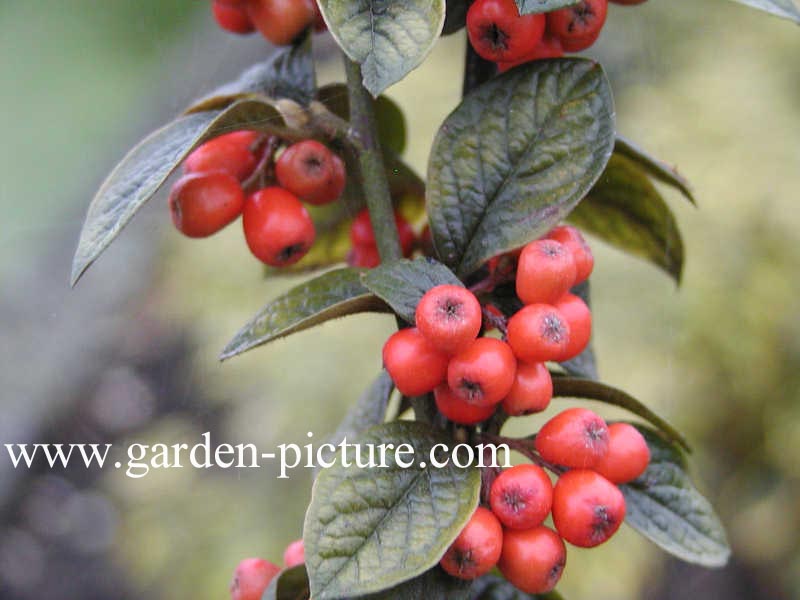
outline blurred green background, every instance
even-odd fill
[[[131,145],[203,92],[271,50],[262,40],[226,35],[212,25],[207,3],[194,0],[41,0],[0,2],[0,208],[0,377],[3,383],[0,442],[89,441],[195,443],[209,429],[218,441],[253,442],[264,448],[324,436],[380,367],[379,348],[393,326],[386,316],[365,316],[334,322],[220,365],[215,357],[226,341],[262,304],[293,283],[286,279],[264,280],[236,225],[210,240],[190,241],[174,233],[162,195],[152,201],[73,292],[67,288],[68,266],[86,206],[104,176]],[[721,0],[653,0],[640,7],[612,6],[606,31],[589,54],[603,61],[615,89],[619,130],[678,167],[695,184],[699,210],[665,190],[684,232],[688,261],[681,289],[651,267],[597,243],[594,282],[595,341],[603,379],[642,398],[686,432],[694,447],[693,472],[727,525],[736,558],[719,573],[679,566],[629,529],[591,553],[572,549],[561,588],[566,598],[797,598],[800,587],[800,273],[798,190],[800,183],[800,34],[795,26]],[[170,470],[132,481],[120,471],[14,471],[0,459],[0,598],[92,599],[99,598],[225,599],[231,571],[242,556],[261,555],[279,562],[284,545],[299,536],[311,478],[305,474],[278,481],[274,469],[224,471]],[[425,65],[388,92],[407,110],[410,138],[406,158],[422,174],[435,129],[458,100],[464,37],[444,38]],[[337,78],[339,64],[322,64],[321,81]]]

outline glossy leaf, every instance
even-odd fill
[[[625,157],[635,162],[647,172],[647,174],[661,182],[676,188],[692,203],[697,204],[690,183],[675,168],[655,157],[625,137],[617,134],[615,145],[614,154]]]
[[[282,570],[277,576],[273,578],[269,585],[262,595],[261,600],[308,600],[310,596],[308,577],[304,564],[295,567]]]
[[[560,363],[567,373],[573,376],[597,380],[598,376],[596,361],[592,339],[583,352],[572,359]],[[590,282],[586,280],[569,291],[579,297],[589,306],[591,306],[590,295]]]
[[[384,591],[358,598],[361,600],[470,600],[469,592],[470,588],[470,582],[450,577],[437,566],[425,573],[408,581]]]
[[[561,596],[555,591],[545,594],[528,594],[519,590],[503,578],[493,575],[487,575],[476,580],[473,584],[469,596],[469,600],[561,600]]]
[[[351,442],[360,446],[363,456],[371,443],[376,450],[376,461],[380,461],[379,444],[390,443],[396,448],[407,443],[413,451],[400,457],[404,461],[415,461],[411,467],[403,468],[396,462],[393,450],[386,453],[386,468],[359,468],[355,462],[355,452],[351,449],[348,458],[352,466],[337,465],[320,473],[313,487],[311,503],[306,514],[304,533],[307,567],[310,575],[312,595],[316,600],[336,599],[379,592],[413,579],[436,565],[477,507],[480,488],[480,474],[476,468],[461,469],[451,464],[443,468],[433,468],[427,463],[433,446],[441,443],[450,444],[451,438],[423,423],[398,421],[372,428]]]
[[[599,178],[612,152],[614,140],[614,107],[608,82],[599,64],[583,59],[560,59],[534,62],[494,78],[468,95],[454,112],[449,115],[436,136],[428,168],[427,202],[435,248],[442,261],[463,276],[470,274],[491,257],[518,247],[541,236],[566,217]]]
[[[568,6],[577,4],[581,0],[515,0],[518,10],[521,15],[536,13],[550,12]]]
[[[728,562],[730,551],[724,529],[710,503],[695,488],[686,472],[685,460],[681,452],[649,428],[638,426],[647,441],[651,451],[651,462],[644,474],[633,482],[620,486],[626,501],[626,522],[667,552],[683,560],[708,567],[722,567]]]
[[[684,249],[682,239],[674,215],[657,190],[637,164],[629,159],[615,154],[611,158],[604,173],[586,197],[569,216],[569,220],[579,228],[594,235],[625,252],[644,258],[670,274],[676,281],[680,282],[684,259]]]
[[[429,289],[442,284],[463,285],[448,268],[431,258],[420,258],[413,260],[404,259],[383,264],[365,273],[362,277],[363,284],[377,296],[386,302],[394,311],[398,315],[409,323],[414,324],[416,307],[422,297]]]
[[[295,287],[262,308],[250,322],[241,329],[221,353],[220,359],[224,360],[266,343],[309,328],[329,320],[352,314],[364,312],[385,312],[388,307],[361,284],[361,271],[357,269],[341,268],[320,275]]]
[[[404,78],[410,71],[419,66],[431,50],[443,27],[445,16],[445,0],[319,0],[319,6],[330,31],[338,44],[350,59],[361,65],[364,86],[376,97],[388,87]]]
[[[771,14],[780,17],[790,20],[800,25],[800,10],[794,0],[733,0],[739,3]]]

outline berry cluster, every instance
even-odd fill
[[[352,223],[349,234],[352,246],[347,256],[347,261],[350,266],[358,267],[371,268],[377,267],[380,261],[377,245],[368,210],[364,209],[358,213]],[[417,245],[418,240],[415,231],[406,219],[400,213],[395,213],[395,222],[403,257],[410,257]]]
[[[263,593],[276,575],[280,572],[281,568],[267,560],[259,558],[248,558],[242,560],[235,569],[229,588],[231,600],[261,600]],[[303,540],[296,540],[288,545],[283,556],[284,567],[289,568],[305,563]]]
[[[222,229],[242,214],[246,242],[253,255],[266,264],[278,267],[294,264],[306,254],[313,244],[316,234],[314,224],[303,203],[317,206],[330,203],[340,198],[345,186],[345,165],[339,156],[316,140],[304,140],[288,146],[275,157],[280,144],[275,138],[248,131],[236,131],[213,139],[197,148],[184,161],[184,174],[172,188],[169,201],[173,222],[177,229],[189,237],[207,237]]]
[[[215,20],[221,28],[232,33],[244,35],[258,31],[270,42],[276,45],[288,45],[312,24],[318,32],[325,29],[325,24],[315,0],[212,0],[212,10]]]
[[[467,15],[467,29],[470,42],[475,51],[483,58],[497,63],[501,72],[521,64],[540,59],[561,57],[566,52],[578,52],[586,49],[596,42],[605,23],[609,1],[624,5],[640,4],[646,0],[584,0],[572,6],[546,13],[531,14],[520,16],[515,0],[476,0],[471,6]]]

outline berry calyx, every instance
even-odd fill
[[[450,361],[447,371],[448,384],[455,394],[467,402],[480,406],[493,406],[499,403],[509,392],[514,382],[517,362],[508,344],[498,339],[483,337],[475,340],[464,350],[455,355]]]
[[[544,303],[553,304],[574,285],[576,278],[576,266],[572,253],[562,244],[554,240],[543,239],[532,242],[525,246],[520,256],[517,269],[516,290],[518,297],[526,304]]]
[[[510,416],[521,416],[544,411],[550,403],[553,391],[552,378],[544,363],[518,363],[514,382],[511,389],[502,402],[503,409]]]
[[[271,581],[281,571],[278,566],[266,560],[258,558],[248,558],[241,561],[236,568],[229,589],[232,600],[260,600],[263,593]]]
[[[594,547],[606,541],[617,531],[624,519],[626,510],[624,497],[619,488],[599,474],[591,470],[578,469],[569,471],[560,476],[554,489],[552,514],[556,530],[567,542],[580,547]]]
[[[592,327],[592,318],[590,309],[582,299],[575,295],[568,293],[558,300],[554,307],[563,315],[567,323],[570,334],[567,345],[563,353],[554,359],[560,361],[565,361],[575,357],[582,353],[588,345],[591,337]]]
[[[445,380],[448,366],[448,356],[439,350],[416,328],[409,328],[395,332],[386,342],[383,349],[383,361],[384,365],[399,391],[403,394],[409,396],[418,396],[430,392]]]
[[[591,249],[580,231],[574,227],[565,225],[556,227],[547,234],[547,238],[557,241],[566,247],[572,255],[575,262],[576,270],[576,277],[573,285],[579,284],[589,278],[594,266],[594,258]]]
[[[316,11],[313,0],[249,0],[247,7],[248,14],[253,24],[267,40],[276,45],[288,45],[308,27],[314,23],[316,18]]]
[[[556,307],[546,304],[531,304],[523,308],[510,318],[508,324],[508,341],[515,355],[522,361],[531,363],[555,360],[566,352],[569,346],[570,334],[569,326],[565,317]]]
[[[546,19],[543,14],[520,15],[514,0],[476,0],[468,9],[466,23],[469,40],[476,53],[487,60],[498,62],[506,62],[518,60],[531,53],[542,38],[545,29]]]
[[[546,423],[536,435],[535,448],[542,458],[550,463],[567,467],[581,469],[592,468],[602,460],[608,452],[609,438],[608,428],[604,420],[593,411],[583,408],[572,408],[561,412]]]
[[[643,474],[650,461],[650,450],[642,434],[633,426],[627,423],[613,423],[608,426],[609,438],[607,455],[594,466],[594,470],[613,483],[620,484],[630,482]]]
[[[297,197],[280,187],[268,187],[254,193],[246,200],[243,213],[243,224],[246,242],[253,255],[266,264],[278,267],[291,265],[300,260],[309,250],[315,240],[315,230],[313,222],[307,211]]]
[[[463,425],[474,425],[485,421],[494,415],[495,411],[495,406],[480,406],[467,402],[450,389],[448,385],[445,383],[436,388],[434,392],[435,401],[438,411],[451,421]]]
[[[304,550],[304,543],[302,539],[300,539],[290,543],[285,550],[283,557],[284,565],[287,569],[305,563]]]
[[[547,30],[560,39],[564,50],[571,52],[581,51],[589,47],[597,40],[606,20],[608,4],[608,0],[584,0],[575,5],[547,13]]]
[[[223,0],[214,0],[212,4],[212,13],[218,25],[223,29],[229,32],[242,35],[252,33],[255,28],[244,6]]]
[[[173,225],[187,237],[198,238],[210,236],[226,226],[241,214],[245,201],[244,193],[238,181],[227,173],[216,171],[217,172],[188,174],[180,178],[172,188],[169,199],[169,204]]]
[[[542,525],[531,529],[523,530],[504,530],[503,547],[498,566],[504,577],[518,589],[528,594],[544,594],[554,589],[560,579],[566,564],[566,547],[560,536],[552,530]]]
[[[204,143],[192,152],[184,161],[184,170],[188,173],[199,173],[213,171],[223,171],[241,181],[250,176],[257,164],[257,160],[250,148],[259,135],[254,131],[238,131],[222,135]]]
[[[303,201],[315,205],[323,205],[337,200],[341,195],[345,186],[345,168],[342,159],[331,151],[324,145],[314,140],[304,140],[288,147],[279,157],[275,166],[275,174],[280,185],[297,196]]]
[[[524,464],[514,466],[502,472],[493,482],[490,489],[490,504],[492,511],[506,528],[522,530],[538,526],[543,522],[551,510],[552,502],[552,484],[546,473],[541,467],[531,464]]]
[[[453,577],[468,580],[474,579],[487,573],[498,563],[503,545],[503,532],[499,521],[491,511],[483,507],[478,507],[467,524],[442,558],[440,563],[442,568]]]
[[[480,304],[474,294],[465,288],[455,285],[440,285],[432,288],[425,293],[417,306],[415,316],[416,325],[432,344],[444,352],[454,354],[470,346],[479,333],[482,321],[482,313]]]

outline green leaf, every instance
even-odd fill
[[[253,65],[242,73],[237,79],[221,86],[192,104],[187,113],[199,112],[224,108],[237,100],[257,95],[278,99],[287,98],[306,105],[313,99],[316,87],[315,74],[311,48],[311,38],[307,35],[303,42],[295,46],[281,50],[273,54],[267,61]]]
[[[262,595],[261,600],[308,600],[310,596],[308,576],[304,565],[300,565],[282,571],[275,577],[274,577]]]
[[[560,363],[567,373],[573,376],[596,380],[599,376],[597,370],[596,359],[591,339],[589,343],[582,353],[572,359]],[[569,290],[574,294],[581,298],[588,306],[591,306],[590,297],[590,286],[589,279]]]
[[[794,0],[733,0],[750,7],[767,12],[767,13],[790,20],[800,25],[800,10]]]
[[[281,135],[291,134],[280,112],[269,101],[262,99],[240,100],[223,110],[190,114],[183,116],[148,136],[129,152],[106,179],[90,204],[72,266],[71,282],[73,286],[83,273],[116,237],[135,214],[156,192],[183,160],[196,146],[209,139],[233,130],[248,129]]]
[[[323,274],[301,284],[264,306],[249,323],[244,326],[227,345],[221,354],[220,359],[224,360],[266,343],[312,327],[329,320],[348,315],[364,312],[386,312],[387,307],[367,289],[361,284],[361,270],[349,268],[341,268]]]
[[[550,12],[564,7],[577,4],[581,0],[515,0],[520,15],[536,13]]]
[[[448,268],[431,258],[420,258],[413,260],[403,259],[389,263],[385,263],[363,274],[362,279],[363,285],[388,304],[396,314],[409,323],[414,324],[416,307],[422,297],[429,289],[442,284],[463,285]]]
[[[668,273],[679,283],[684,262],[684,249],[682,239],[674,215],[657,190],[636,163],[627,158],[615,154],[611,158],[604,173],[586,197],[569,216],[569,220],[578,227],[596,236],[621,250],[648,260]]]
[[[677,430],[642,403],[623,391],[599,382],[587,379],[559,376],[553,376],[553,397],[566,397],[588,399],[597,401],[623,408],[643,418],[653,425],[673,442],[678,444],[688,451],[690,449],[686,440]]]
[[[338,44],[351,60],[361,65],[364,86],[376,97],[388,87],[404,78],[410,71],[419,66],[431,50],[443,27],[445,16],[445,0],[319,0],[319,5],[328,27]]]
[[[427,202],[434,243],[438,256],[461,276],[468,275],[493,256],[521,246],[542,235],[566,217],[599,178],[612,152],[614,140],[614,109],[609,84],[600,66],[591,61],[580,59],[560,59],[533,62],[492,79],[469,94],[455,111],[449,115],[436,136],[428,168]]]
[[[446,12],[445,21],[441,35],[450,35],[464,28],[466,24],[466,16],[470,3],[466,0],[446,0]]]
[[[673,167],[650,154],[630,140],[617,133],[615,145],[614,154],[625,157],[635,162],[641,167],[652,177],[679,190],[691,203],[696,204],[696,200],[689,182]]]
[[[437,444],[451,445],[452,439],[423,423],[397,421],[372,428],[351,442],[360,446],[364,461],[370,444],[375,450],[376,461],[380,462],[379,444],[408,444],[413,451],[400,457],[404,461],[415,461],[409,469],[397,464],[394,450],[386,451],[386,468],[360,468],[354,463],[355,455],[352,446],[347,458],[351,463],[349,468],[339,463],[321,472],[315,483],[304,526],[305,554],[314,600],[337,599],[382,591],[414,578],[435,566],[471,516],[477,506],[480,489],[480,474],[477,468],[461,469],[451,464],[443,468],[433,468],[428,463],[432,447]]]
[[[470,591],[469,600],[561,600],[561,596],[555,591],[545,594],[539,594],[533,595],[525,593],[519,590],[503,578],[493,575],[487,575],[474,581]]]
[[[723,567],[731,554],[724,529],[712,506],[695,488],[686,472],[685,459],[679,450],[648,428],[637,426],[646,439],[651,451],[651,462],[643,475],[633,482],[620,486],[626,501],[626,522],[667,552],[686,561],[708,567]]]
[[[470,582],[451,577],[437,567],[434,568],[421,575],[399,585],[375,594],[359,597],[360,600],[469,600]]]

